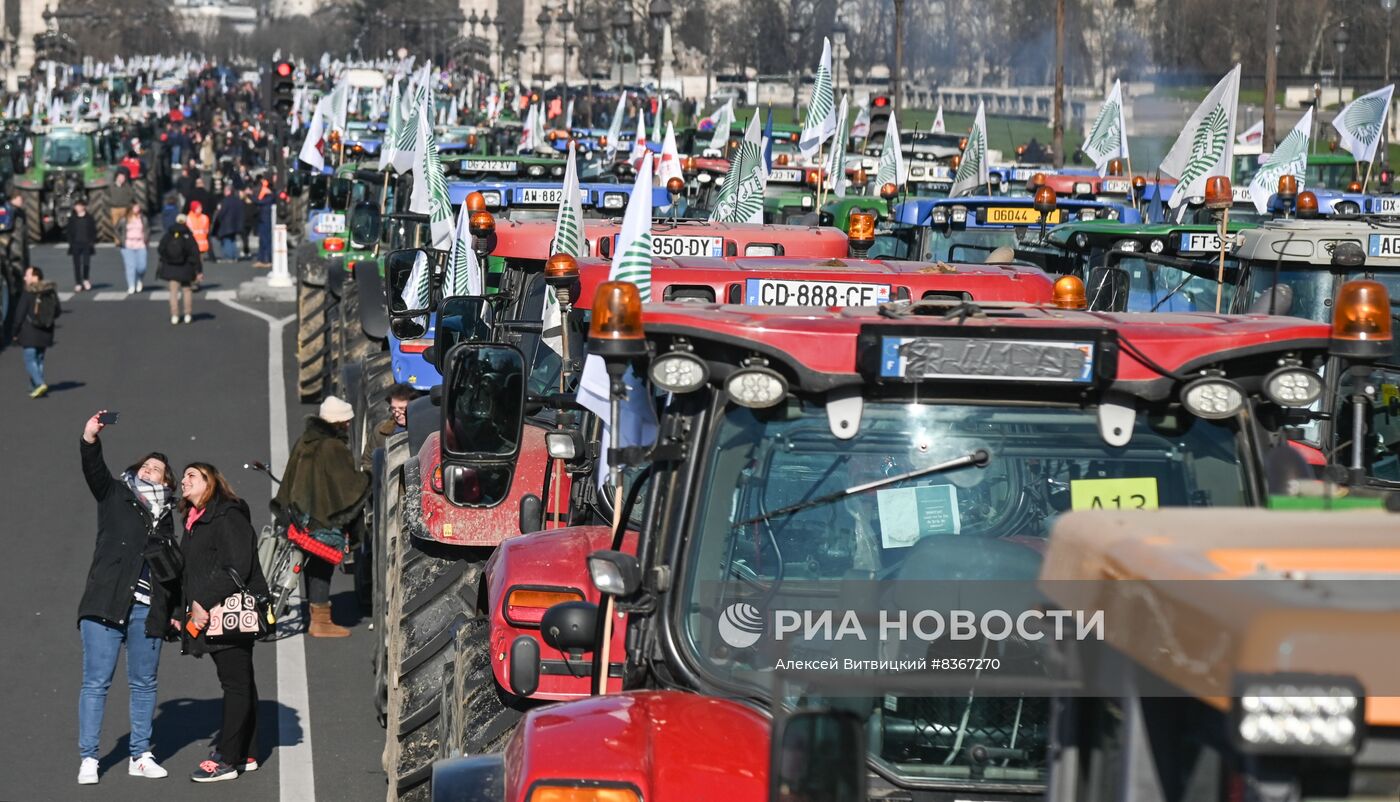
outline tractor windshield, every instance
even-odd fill
[[[1236,311],[1250,310],[1281,315],[1289,315],[1331,324],[1333,301],[1342,284],[1352,279],[1368,279],[1377,281],[1385,285],[1391,299],[1400,300],[1400,271],[1383,271],[1359,270],[1347,271],[1331,270],[1325,267],[1283,262],[1276,271],[1273,261],[1246,263],[1243,278],[1243,285],[1237,294]],[[1275,292],[1272,309],[1267,293],[1277,285],[1285,288]],[[1400,349],[1396,353],[1400,358]]]
[[[48,137],[45,142],[44,151],[44,159],[46,164],[53,167],[79,167],[91,161],[91,146],[87,137],[75,135],[58,135]]]
[[[812,608],[814,598],[861,598],[883,608],[914,581],[1035,580],[1045,540],[1057,515],[1072,509],[1243,505],[1248,498],[1234,427],[1187,417],[1138,414],[1129,444],[1115,448],[1102,440],[1095,409],[945,403],[889,403],[866,399],[857,435],[845,441],[834,438],[825,406],[794,401],[770,411],[728,407],[704,455],[706,472],[691,497],[700,500],[689,533],[683,580],[682,647],[698,671],[719,686],[765,697],[775,655],[811,661],[856,653],[868,657],[966,658],[966,643],[891,640],[857,644],[812,638],[778,643],[768,638],[738,649],[725,637],[725,619],[715,613],[758,597],[768,609]],[[1002,695],[998,698],[891,697],[872,694],[871,756],[891,777],[916,782],[1037,785],[1045,781],[1049,718],[1047,699]],[[912,472],[981,450],[990,463],[908,478],[787,512],[783,508]],[[1014,638],[983,645],[984,655],[1009,661],[1042,648]]]

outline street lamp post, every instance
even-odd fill
[[[566,109],[569,102],[569,71],[572,45],[569,40],[569,36],[575,22],[575,17],[570,9],[568,0],[564,0],[563,5],[556,18],[560,26],[561,44],[563,59],[562,71],[563,93],[563,105]]]
[[[1347,48],[1350,36],[1346,26],[1346,21],[1341,21],[1333,38],[1333,43],[1337,53],[1337,71],[1338,105],[1340,109],[1344,102],[1343,92],[1344,74],[1344,54]]]
[[[793,87],[793,93],[792,108],[795,122],[798,114],[800,86],[800,70],[797,55],[797,46],[801,39],[803,30],[794,13],[788,29],[788,35],[792,53]]]
[[[1397,0],[1380,0],[1381,5],[1386,14],[1386,38],[1384,58],[1384,85],[1391,85],[1391,52],[1393,12],[1397,5]],[[1381,131],[1381,162],[1383,167],[1388,164],[1388,128],[1392,121],[1392,116],[1387,109],[1385,120],[1386,125]],[[1389,189],[1388,185],[1385,189]]]
[[[616,46],[615,61],[617,68],[617,80],[620,87],[623,83],[623,50],[633,23],[628,5],[624,4],[619,6],[613,17],[612,23],[616,39]]]
[[[667,0],[651,0],[648,9],[648,15],[652,24],[653,46],[656,52],[655,65],[658,91],[660,88],[662,69],[666,56],[663,52],[665,41],[665,29],[673,13],[672,5]]]
[[[540,31],[539,54],[539,74],[533,83],[537,85],[541,82],[547,83],[548,77],[545,70],[547,42],[552,19],[548,7],[543,7],[536,19]]]
[[[834,87],[839,95],[841,66],[848,29],[842,20],[838,19],[832,30],[832,37],[834,48]]]

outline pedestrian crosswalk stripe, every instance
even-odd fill
[[[123,291],[99,291],[87,296],[90,301],[100,302],[120,301],[129,299],[155,301],[168,301],[170,293],[166,290],[155,290],[148,292],[144,292],[136,296],[130,296]],[[197,293],[196,297],[210,301],[237,300],[237,291],[230,289],[225,290],[211,290]],[[70,292],[59,292],[58,296],[61,303],[68,303],[76,297],[82,297]]]

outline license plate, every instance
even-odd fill
[[[558,205],[563,201],[564,193],[563,188],[521,188],[516,190],[517,196],[517,203],[523,205]]]
[[[1218,233],[1213,232],[1207,233],[1182,233],[1181,237],[1179,251],[1184,252],[1219,252],[1221,248],[1221,241]]]
[[[341,233],[346,230],[346,222],[345,215],[338,213],[327,213],[319,216],[316,226],[316,232],[324,234],[330,234]]]
[[[990,224],[1023,225],[1039,225],[1041,221],[1041,215],[1032,206],[1023,207],[988,207],[983,210],[983,222]],[[1062,211],[1057,209],[1051,212],[1045,216],[1045,223],[1050,226],[1062,222]]]
[[[1031,178],[1037,172],[1044,172],[1031,168],[1019,167],[1021,168],[1013,168],[1011,172],[1011,178],[1015,181],[1025,181]]]
[[[689,257],[723,257],[723,237],[675,236],[660,235],[652,237],[652,255],[656,258]]]
[[[1243,204],[1252,204],[1252,195],[1248,186],[1238,187],[1232,187],[1232,199],[1234,203]]]
[[[1395,257],[1400,256],[1400,234],[1371,234],[1369,238],[1369,245],[1368,252],[1370,256],[1378,256]]]
[[[1108,194],[1128,194],[1132,185],[1127,180],[1115,179],[1106,179],[1101,182],[1101,192]]]
[[[518,171],[519,163],[511,161],[501,161],[468,159],[463,162],[462,170],[466,172],[480,172],[513,173]]]
[[[1392,214],[1400,212],[1400,197],[1377,197],[1372,200],[1372,205],[1374,213],[1387,214]]]
[[[889,285],[842,282],[799,281],[751,278],[746,280],[745,303],[749,305],[819,307],[834,306],[841,307],[872,306],[889,302],[891,289]]]
[[[800,184],[805,182],[805,173],[802,169],[781,168],[772,170],[768,179],[770,183],[793,183]]]

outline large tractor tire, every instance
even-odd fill
[[[402,535],[403,491],[403,470],[387,471],[377,499],[373,557],[376,568],[372,626],[376,634],[373,660],[374,682],[374,703],[378,720],[381,726],[387,726],[388,710],[388,687],[390,682],[388,614],[392,599],[399,587],[398,579],[401,575],[401,551],[399,544]]]
[[[157,209],[154,196],[154,185],[148,175],[143,172],[140,177],[131,180],[134,194],[137,202],[141,204],[143,211],[149,213]]]
[[[343,284],[341,292],[340,315],[341,320],[340,331],[343,340],[341,348],[346,364],[357,364],[374,354],[383,350],[383,343],[378,340],[372,340],[365,334],[360,318],[360,303],[358,287],[351,277]]]
[[[501,689],[493,674],[489,640],[489,621],[483,614],[471,617],[461,616],[453,625],[454,636],[452,657],[445,667],[439,714],[441,737],[439,759],[487,754],[501,751],[522,717],[528,702]]]
[[[312,403],[320,401],[328,391],[330,370],[329,328],[328,313],[332,299],[324,286],[316,286],[303,282],[298,285],[297,321],[297,348],[299,397],[303,403]]]
[[[87,198],[88,212],[94,219],[99,243],[110,243],[115,241],[115,229],[109,212],[108,191],[106,187],[90,188],[86,191]]]
[[[22,196],[27,240],[31,246],[40,243],[43,239],[45,230],[41,206],[42,196],[41,191],[37,189],[20,190]]]
[[[472,616],[477,608],[479,584],[489,550],[447,546],[415,538],[411,533],[420,511],[415,471],[404,471],[403,526],[396,545],[400,556],[400,574],[391,578],[387,613],[388,712],[384,766],[389,778],[389,800],[429,799],[432,762],[438,757],[440,736],[438,717],[441,706],[441,684],[454,640],[452,625],[460,616]]]

